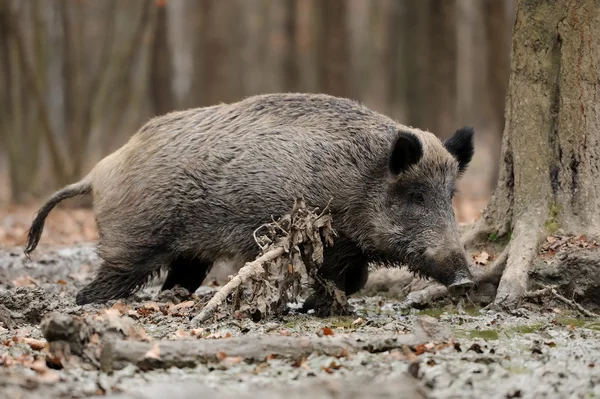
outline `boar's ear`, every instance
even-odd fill
[[[474,132],[473,128],[467,126],[456,131],[453,136],[448,139],[444,142],[444,145],[449,152],[455,157],[459,164],[459,174],[465,171],[474,154],[474,149],[473,138]]]
[[[403,132],[400,131],[393,145],[389,162],[389,169],[393,175],[397,175],[409,168],[412,165],[417,163],[421,158],[423,154],[423,149],[422,144],[418,137],[411,133]]]

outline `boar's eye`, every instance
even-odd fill
[[[410,197],[411,202],[421,205],[423,205],[425,202],[425,197],[423,193],[419,192],[414,192],[409,195]]]

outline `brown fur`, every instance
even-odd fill
[[[469,278],[464,251],[459,243],[451,203],[455,180],[472,157],[472,131],[461,129],[455,135],[451,152],[434,134],[402,125],[353,101],[320,94],[268,94],[248,98],[240,102],[174,112],[150,120],[122,147],[99,162],[83,181],[90,185],[99,232],[99,252],[104,261],[95,279],[78,294],[77,303],[98,302],[130,295],[162,270],[170,270],[163,289],[180,283],[193,291],[199,286],[216,259],[236,257],[241,261],[251,260],[259,252],[251,233],[261,224],[289,211],[294,198],[301,195],[313,206],[324,206],[330,199],[336,229],[341,237],[325,254],[324,274],[350,293],[360,290],[366,280],[366,265],[371,260],[406,263],[411,269],[450,285],[461,279]],[[32,225],[27,254],[36,247],[46,214],[59,199],[79,192],[62,190],[42,210]],[[424,205],[415,206],[414,198]]]

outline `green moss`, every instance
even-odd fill
[[[585,328],[593,330],[600,331],[600,321],[596,320],[594,321],[581,318],[561,317],[557,317],[556,320],[557,324],[566,327],[572,325],[577,328]]]
[[[512,335],[513,334],[521,335],[535,333],[539,331],[544,326],[541,324],[531,324],[529,325],[523,325],[511,327],[506,329],[505,332],[506,332]]]
[[[552,234],[556,233],[559,230],[560,226],[558,222],[558,217],[560,213],[560,207],[555,204],[551,204],[549,210],[548,218],[545,222],[545,227],[548,232]]]
[[[499,335],[497,331],[495,330],[472,330],[466,332],[466,336],[470,338],[479,338],[483,339],[487,341],[492,340],[497,340],[499,339]]]
[[[355,329],[352,326],[353,319],[348,317],[338,316],[340,317],[333,317],[328,319],[325,323],[330,326],[334,328],[338,328],[340,327],[346,329],[351,329],[349,328]]]

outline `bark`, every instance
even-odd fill
[[[371,353],[377,353],[401,348],[405,346],[411,347],[434,341],[445,341],[451,338],[451,332],[439,324],[433,318],[425,316],[419,319],[413,329],[413,333],[401,335],[383,335],[366,338],[361,335],[295,337],[281,336],[245,336],[214,340],[144,342],[125,340],[117,340],[105,343],[102,349],[100,361],[103,371],[120,370],[129,364],[133,364],[144,370],[149,369],[177,367],[193,367],[199,363],[217,362],[224,352],[229,357],[240,357],[247,361],[262,362],[267,356],[274,355],[281,358],[299,359],[316,352],[324,355],[335,356],[348,352],[367,351]]]
[[[548,2],[536,0],[518,0],[512,43],[511,72],[507,93],[505,114],[506,124],[503,136],[501,162],[498,184],[482,218],[464,238],[466,245],[490,234],[498,236],[510,235],[507,263],[498,288],[495,304],[498,308],[511,309],[518,305],[528,287],[528,275],[540,241],[544,235],[560,229],[565,234],[586,234],[591,237],[600,237],[600,183],[597,178],[600,171],[600,104],[598,97],[600,82],[597,77],[600,65],[600,4],[594,0],[567,2]]]

